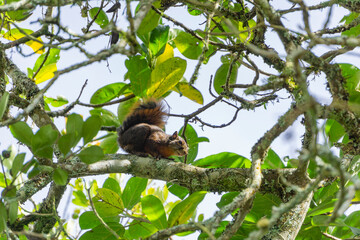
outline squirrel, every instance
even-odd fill
[[[165,107],[162,101],[148,100],[136,105],[136,106],[125,119],[122,126],[117,129],[118,135],[118,142],[122,149],[129,153],[141,156],[146,156],[150,155],[158,159],[163,158],[167,158],[172,155],[179,156],[187,155],[188,151],[188,147],[184,139],[179,136],[177,130],[171,135],[166,134],[162,129],[164,128],[166,122],[167,112]]]

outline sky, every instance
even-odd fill
[[[237,119],[232,125],[226,128],[214,129],[207,127],[202,127],[198,124],[192,124],[199,136],[204,136],[210,139],[210,143],[200,143],[199,148],[198,158],[222,152],[232,152],[250,158],[251,148],[264,133],[274,125],[279,117],[289,108],[291,101],[285,92],[281,92],[281,101],[268,104],[266,109],[261,107],[254,110],[243,110],[239,112]],[[76,99],[84,82],[88,79],[88,83],[80,100],[83,102],[88,103],[92,94],[99,88],[111,83],[122,81],[127,70],[124,64],[125,57],[119,55],[111,57],[108,62],[103,61],[61,76],[45,95],[49,97],[64,96],[71,102]],[[301,136],[303,132],[303,127],[298,120],[271,145],[281,158],[287,156],[296,158],[301,145]],[[219,53],[206,64],[201,67],[200,74],[194,86],[202,92],[205,104],[213,100],[208,92],[210,76],[215,74],[216,69],[220,66],[220,59],[221,53]],[[218,125],[230,121],[233,116],[234,110],[222,102],[202,113],[199,117],[209,123]],[[171,108],[171,113],[180,114],[190,114],[202,106],[193,102],[173,92],[166,100]],[[86,23],[86,19],[79,18],[79,7],[72,7],[61,13],[61,22],[69,27],[72,31],[80,33],[82,28]],[[169,15],[194,29],[203,27],[204,18],[198,17],[191,17],[184,12],[185,8],[174,8],[165,13]],[[324,75],[314,76],[314,80],[310,82],[310,90],[312,95],[321,102],[329,104],[329,96],[324,87],[325,82]],[[61,52],[61,58],[58,64],[58,69],[63,69],[73,64],[86,60],[76,51]],[[216,209],[215,203],[220,199],[219,195],[209,193],[197,211],[205,214],[205,219],[211,216]],[[24,59],[12,50],[7,52],[25,73],[27,67],[33,67],[37,55]],[[89,42],[86,47],[94,53],[108,46],[109,39],[105,36]],[[323,11],[311,11],[311,19],[320,19],[315,21],[310,20],[312,29],[321,29],[327,12]],[[302,31],[300,19],[298,14],[288,14],[283,18],[284,24],[290,26],[297,31]],[[0,128],[0,146],[2,150],[8,147],[11,143],[16,144],[9,133],[8,129]],[[248,83],[252,81],[254,73],[241,65],[238,75],[237,83]],[[271,39],[271,46],[285,57],[284,51],[275,32],[270,30],[266,37],[267,40]],[[185,120],[171,116],[165,130],[170,133],[181,128]],[[341,8],[336,8],[330,22],[330,26],[336,26],[341,18],[348,11]],[[254,57],[253,59],[261,70],[276,74],[276,71],[263,63],[262,59]],[[346,57],[336,58],[336,62],[346,62],[358,65],[357,55],[347,55]],[[186,59],[189,63],[184,77],[188,80],[193,72],[196,61]],[[76,106],[73,111],[83,115],[85,120],[89,115],[89,108]],[[292,5],[288,2],[282,0],[270,2],[277,7],[284,9]],[[70,193],[68,190],[63,199],[59,211],[61,215],[64,211]],[[122,15],[125,3],[121,0],[122,6],[119,17],[118,24],[126,24],[126,17]],[[54,121],[62,129],[65,125],[64,118],[59,118]],[[319,53],[328,51],[329,47],[322,47],[315,50]],[[20,26],[36,29],[36,23],[30,26],[21,23]],[[41,200],[46,191],[44,190],[35,197]],[[30,17],[36,20],[40,12],[36,12]],[[117,106],[106,107],[116,113]],[[266,77],[261,74],[259,82],[265,81]],[[92,1],[93,6],[97,6],[100,1]],[[105,176],[96,179],[101,183]],[[313,6],[314,1],[305,1]],[[175,56],[183,57],[176,51]],[[25,151],[25,147],[20,147],[20,151]],[[46,82],[38,86],[43,87]],[[170,27],[175,27],[170,22]],[[241,93],[241,97],[247,97]],[[27,159],[31,156],[27,155]]]

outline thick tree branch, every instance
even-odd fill
[[[135,176],[166,181],[176,183],[193,191],[207,191],[218,192],[239,191],[246,188],[246,183],[250,177],[250,169],[242,168],[223,168],[215,169],[203,168],[167,160],[156,160],[152,158],[144,158],[133,155],[119,154],[106,155],[105,160],[88,165],[84,163],[80,162],[72,164],[59,164],[60,167],[68,172],[70,178],[74,178],[113,173],[124,173],[131,174]],[[260,188],[260,192],[266,193],[271,192],[279,196],[282,200],[285,195],[292,194],[282,191],[274,192],[274,189],[281,189],[282,182],[276,181],[282,176],[290,182],[297,182],[295,173],[296,169],[285,169],[277,170],[265,169],[262,173],[264,180]],[[52,180],[50,175],[45,173],[28,180],[17,192],[17,197],[20,202],[24,202],[48,184]]]
[[[14,2],[0,6],[0,12],[4,12],[11,11],[19,10],[32,9],[38,6],[51,6],[56,7],[74,4],[80,0],[19,0],[21,1]],[[85,0],[81,0],[79,1],[83,1]]]

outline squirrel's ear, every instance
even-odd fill
[[[171,139],[176,139],[178,136],[178,132],[176,131],[172,134]]]

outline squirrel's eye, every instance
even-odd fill
[[[179,140],[178,139],[177,144],[182,144],[182,142],[183,141]]]

